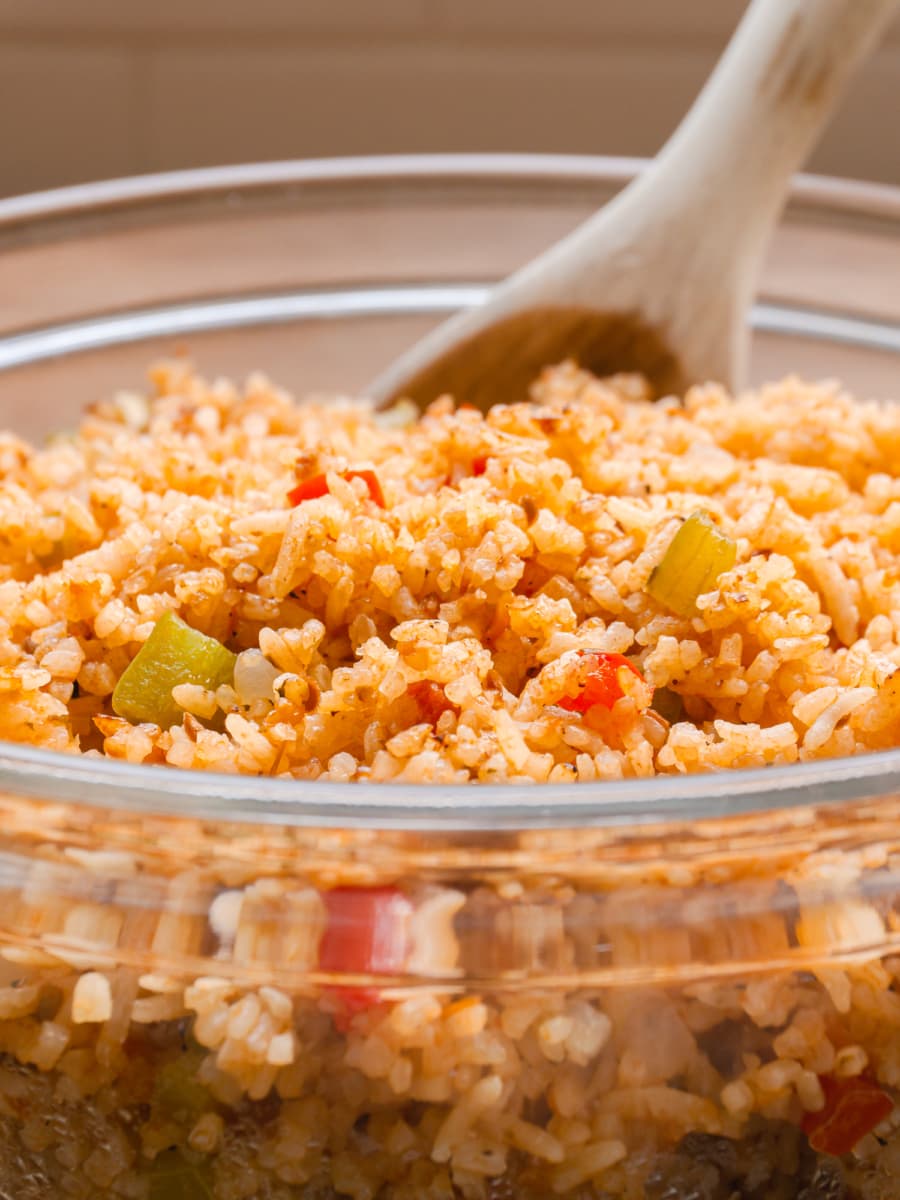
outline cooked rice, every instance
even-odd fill
[[[900,743],[900,408],[856,402],[836,387],[789,381],[734,399],[713,386],[650,405],[637,379],[596,380],[568,364],[545,374],[529,402],[481,414],[440,399],[422,419],[401,425],[351,403],[303,408],[259,377],[241,392],[172,364],[155,371],[152,400],[130,395],[95,406],[75,433],[35,450],[9,434],[0,441],[0,736],[46,748],[209,770],[345,780],[581,781],[780,763],[874,750]],[[707,828],[669,860],[652,833],[615,854],[602,829],[555,841],[523,832],[505,859],[427,858],[425,870],[346,838],[275,828],[218,836],[199,821],[129,823],[104,813],[96,851],[89,809],[43,808],[0,795],[5,833],[0,899],[0,1195],[22,1200],[169,1200],[548,1200],[896,1200],[900,1168],[898,1108],[842,1153],[812,1147],[803,1131],[837,1080],[875,1088],[889,1109],[900,1093],[900,980],[896,813],[884,808],[841,821],[806,808],[772,821],[767,844],[752,821]],[[231,684],[175,686],[179,725],[129,724],[110,707],[115,684],[167,608],[239,653]],[[683,619],[651,598],[646,584],[683,518],[702,507],[737,544],[737,562]],[[671,721],[627,691],[609,711],[574,712],[559,704],[579,680],[579,649],[625,654],[651,686],[680,696],[684,715]],[[333,962],[333,890],[382,887],[392,914],[366,979],[342,979]],[[291,506],[288,491],[325,473],[329,494]],[[372,469],[385,495],[384,509],[346,472]]]
[[[440,399],[423,418],[399,429],[356,404],[302,407],[260,377],[239,391],[226,382],[206,383],[180,364],[157,369],[151,400],[129,395],[93,407],[76,432],[37,450],[8,434],[0,442],[0,736],[44,747],[182,767],[327,779],[419,782],[593,780],[791,762],[884,748],[900,740],[900,408],[856,401],[834,385],[809,386],[794,379],[733,399],[717,387],[694,388],[682,402],[648,403],[637,379],[597,380],[569,364],[545,373],[529,403],[494,408],[487,416]],[[233,685],[175,687],[184,722],[169,729],[129,724],[110,709],[116,681],[167,608],[240,653]],[[647,594],[647,581],[683,517],[705,508],[737,545],[737,563],[699,600],[697,617],[677,617]],[[627,696],[589,721],[560,707],[584,649],[626,654],[651,684],[681,696],[684,715],[671,724]],[[291,506],[286,495],[297,481],[326,474],[330,494]],[[344,473],[373,469],[387,500],[384,509],[372,501],[364,480]]]

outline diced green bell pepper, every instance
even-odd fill
[[[210,1168],[206,1162],[191,1163],[187,1160],[177,1148],[162,1152],[155,1158],[150,1169],[150,1182],[148,1200],[212,1200],[212,1185]]]
[[[192,628],[171,611],[167,611],[157,622],[149,637],[120,678],[113,693],[112,706],[115,713],[133,723],[151,722],[165,729],[182,722],[184,713],[172,697],[172,688],[182,684],[196,684],[212,690],[232,680],[236,656],[219,642]]]
[[[191,1047],[161,1067],[156,1078],[153,1096],[154,1104],[164,1116],[187,1123],[197,1119],[213,1107],[212,1098],[208,1090],[197,1078],[198,1071],[206,1055],[204,1050]]]
[[[684,719],[684,708],[682,697],[677,693],[665,687],[655,689],[651,708],[672,725]]]
[[[736,559],[736,543],[716,527],[708,513],[700,509],[685,520],[668,547],[662,560],[651,574],[647,584],[647,592],[661,604],[682,617],[697,615],[696,601],[699,596],[714,589],[718,578],[734,566]]]

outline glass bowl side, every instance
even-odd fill
[[[365,789],[143,769],[0,747],[0,1190],[28,1199],[57,1194],[233,1200],[236,1178],[248,1195],[471,1198],[674,1194],[696,1177],[784,1188],[896,1188],[894,1099],[900,1078],[897,967],[900,754],[724,776],[540,789]],[[462,160],[268,166],[113,185],[0,205],[0,260],[13,283],[0,315],[0,424],[58,427],[99,391],[139,382],[145,363],[185,338],[203,368],[240,374],[264,363],[298,391],[361,384],[396,347],[571,226],[626,180],[633,165],[598,160]],[[810,363],[874,392],[892,387],[900,302],[888,264],[900,254],[900,201],[891,193],[801,180],[776,243],[757,315],[757,369],[769,375]],[[829,1137],[828,1107],[850,1090],[885,1121],[858,1131],[859,1156]],[[360,351],[346,377],[348,334]]]

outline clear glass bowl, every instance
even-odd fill
[[[893,1104],[900,1082],[899,959],[900,753],[732,774],[574,786],[430,788],[320,784],[199,774],[64,757],[0,743],[0,1196],[220,1200],[590,1197],[897,1197],[900,1165]],[[624,184],[639,164],[622,160],[495,157],[356,160],[237,168],[132,180],[0,202],[0,426],[30,436],[71,425],[84,402],[141,380],[148,362],[183,345],[204,372],[240,375],[260,367],[294,391],[354,391],[408,341],[565,232]],[[900,382],[900,192],[801,177],[772,247],[754,317],[754,376],[839,376],[860,393],[896,397]]]

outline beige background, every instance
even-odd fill
[[[742,0],[341,0],[0,0],[0,195],[117,175],[179,167],[298,156],[411,151],[544,151],[649,154],[656,150],[690,103],[746,4]],[[811,165],[820,171],[900,183],[900,20],[833,122]]]

